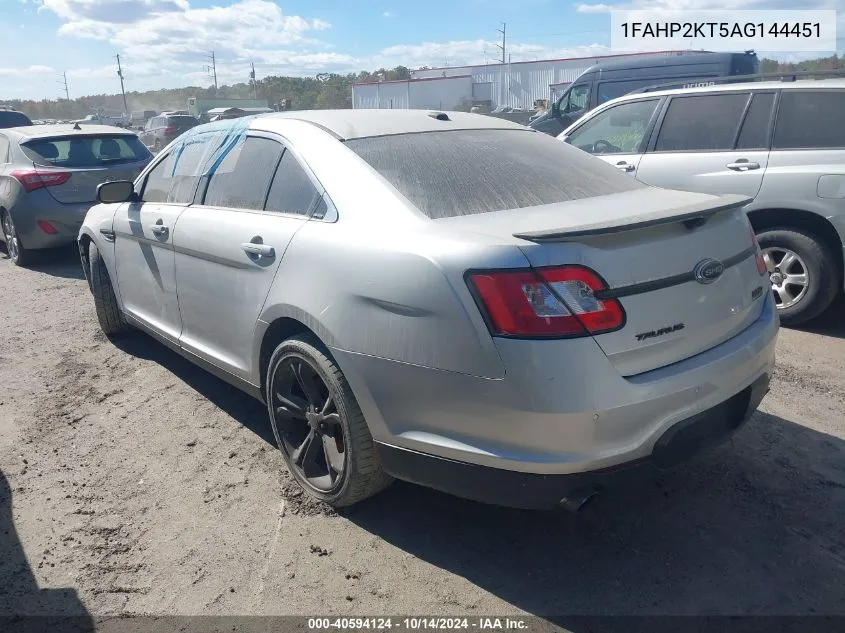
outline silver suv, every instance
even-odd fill
[[[598,157],[650,185],[705,193],[740,194],[754,199],[746,208],[766,259],[781,321],[786,325],[799,325],[819,315],[829,307],[843,286],[843,243],[845,239],[845,79],[829,79],[816,81],[743,83],[633,94],[616,99],[589,113],[562,133],[559,138]]]

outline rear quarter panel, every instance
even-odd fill
[[[745,209],[749,212],[765,208],[802,210],[815,213],[830,220],[839,234],[841,241],[845,244],[845,149],[828,150],[776,150],[771,152],[760,192],[754,201]]]
[[[309,326],[328,347],[440,370],[491,378],[502,378],[504,370],[491,338],[462,277],[466,269],[474,267],[526,266],[526,261],[515,247],[461,243],[421,230],[415,234],[403,231],[374,231],[348,223],[310,221],[298,231],[286,252],[260,319],[268,323],[282,317],[294,318]]]

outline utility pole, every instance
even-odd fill
[[[253,99],[257,99],[257,94],[256,77],[254,65],[254,62],[251,63],[250,81],[252,85]]]
[[[120,79],[122,96],[124,105],[124,114],[128,117],[130,113],[129,113],[125,91],[124,86],[124,77],[123,77],[119,54],[115,56],[117,60],[118,69],[117,73]]]
[[[69,101],[69,93],[67,81],[66,72],[63,72],[63,81],[64,89],[66,97],[66,100]]]
[[[216,91],[218,87],[216,71],[216,63],[215,54],[213,50],[210,55],[211,66],[206,66],[205,68],[207,72],[209,71],[213,73],[214,85]]]
[[[497,30],[497,32],[501,33],[502,41],[501,45],[496,46],[501,49],[502,53],[502,59],[501,63],[504,64],[506,63],[506,24],[504,21],[502,24],[502,29]]]

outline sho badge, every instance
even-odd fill
[[[697,263],[693,270],[693,273],[696,281],[702,284],[710,284],[717,280],[724,272],[724,264],[720,261],[708,258]]]
[[[662,336],[674,332],[684,329],[685,325],[682,323],[677,323],[677,324],[659,329],[641,333],[635,335],[638,342],[641,341]]]

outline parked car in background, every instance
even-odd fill
[[[33,125],[33,122],[24,113],[9,109],[0,108],[0,129],[12,127],[16,127]]]
[[[768,82],[720,85],[693,89],[649,92],[623,97],[593,111],[560,135],[565,141],[597,156],[648,185],[710,193],[739,194],[754,199],[746,208],[768,264],[781,321],[787,325],[803,324],[825,311],[843,287],[843,249],[845,245],[845,79],[829,79],[816,81]]]
[[[556,136],[589,111],[613,99],[643,87],[665,82],[675,82],[679,87],[710,82],[715,79],[736,75],[749,75],[759,72],[759,61],[755,53],[750,51],[745,53],[716,53],[680,54],[669,56],[632,57],[622,61],[598,64],[584,71],[544,114],[530,121],[530,127],[551,135]]]
[[[114,126],[124,128],[129,126],[129,119],[124,115],[113,116],[102,114],[90,114],[75,122],[88,125],[92,124]]]
[[[131,111],[129,123],[133,128],[142,129],[150,119],[158,115],[158,112],[154,110],[140,110],[136,111]]]
[[[606,484],[608,468],[626,478],[633,465],[667,467],[730,435],[746,420],[766,392],[773,365],[778,323],[762,257],[742,205],[749,199],[653,189],[547,135],[485,115],[399,110],[327,110],[270,114],[196,127],[165,149],[135,181],[105,183],[79,234],[79,249],[101,327],[110,336],[135,325],[203,367],[265,401],[278,444],[294,477],[310,495],[336,506],[350,505],[380,491],[395,477],[482,501],[524,507],[580,506]]]
[[[34,251],[72,243],[75,239],[87,210],[96,199],[96,185],[109,180],[135,178],[153,157],[134,134],[111,127],[91,125],[76,129],[68,125],[41,125],[0,130],[0,238],[5,244],[9,258],[17,265],[26,265],[32,258]]]
[[[142,142],[149,148],[156,152],[159,151],[173,140],[184,132],[198,125],[199,121],[194,117],[187,115],[178,115],[162,114],[152,118],[147,122],[139,136]]]

